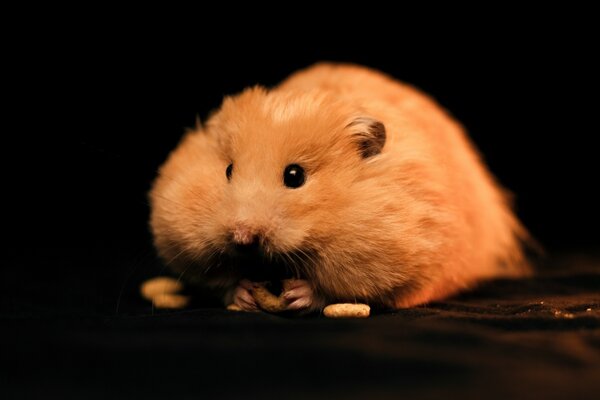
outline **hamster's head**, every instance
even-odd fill
[[[365,245],[361,226],[372,218],[366,210],[370,208],[361,183],[369,179],[371,165],[377,162],[386,140],[385,126],[359,108],[323,94],[278,92],[252,88],[235,97],[226,98],[222,106],[202,127],[187,135],[162,167],[150,195],[152,210],[151,223],[156,245],[165,262],[185,274],[185,278],[203,280],[209,284],[226,286],[243,277],[260,280],[291,275],[322,281],[337,280],[351,254],[349,248],[359,248]]]

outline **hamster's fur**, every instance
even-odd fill
[[[316,310],[332,302],[357,301],[393,308],[408,307],[444,298],[487,278],[522,276],[530,272],[521,247],[528,235],[511,210],[509,197],[487,170],[461,126],[430,97],[379,72],[352,65],[320,64],[296,73],[272,90],[255,86],[227,99],[203,126],[187,134],[162,167],[151,191],[151,227],[159,253],[165,262],[189,280],[231,293],[245,274],[230,251],[232,243],[249,236],[257,238],[264,263],[279,261],[308,282],[314,299],[305,306]],[[284,186],[282,175],[289,164],[301,165],[306,175],[304,185],[295,189]],[[230,180],[225,169],[232,163]]]

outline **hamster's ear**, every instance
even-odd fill
[[[386,140],[386,132],[384,124],[374,119],[367,117],[360,117],[355,119],[346,127],[352,130],[352,137],[358,147],[359,152],[363,158],[368,158],[377,155],[381,152]]]

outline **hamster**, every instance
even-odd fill
[[[201,126],[188,133],[161,168],[150,193],[151,212],[150,225],[159,256],[185,280],[219,291],[226,304],[235,304],[245,310],[257,309],[252,296],[253,281],[295,278],[295,282],[284,295],[290,310],[316,311],[331,303],[360,302],[387,308],[403,308],[443,299],[488,278],[524,276],[531,272],[522,248],[529,235],[511,210],[509,196],[488,171],[461,125],[427,95],[376,71],[359,66],[322,63],[294,74],[272,90],[257,86],[225,99],[220,108]]]

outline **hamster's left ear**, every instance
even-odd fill
[[[358,147],[359,152],[363,158],[368,158],[379,154],[384,146],[386,139],[386,130],[384,124],[374,119],[367,117],[361,117],[356,119],[346,126],[352,131],[352,137]]]

